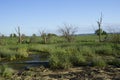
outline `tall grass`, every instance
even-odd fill
[[[115,55],[113,53],[113,49],[111,45],[102,45],[104,46],[99,46],[95,48],[95,52],[98,54],[103,55]]]
[[[30,39],[29,37],[25,39],[28,39],[32,41],[28,41],[31,43],[17,44],[17,38],[4,38],[0,40],[4,42],[1,46],[0,44],[0,57],[1,61],[3,59],[15,60],[16,59],[28,57],[29,53],[33,54],[34,53],[48,53],[50,62],[51,68],[59,68],[66,69],[72,66],[78,66],[85,65],[90,62],[91,64],[92,62],[93,66],[103,66],[107,65],[105,57],[107,56],[111,56],[115,58],[118,58],[120,53],[120,44],[114,45],[114,43],[102,42],[101,43],[97,41],[98,39],[98,37],[94,35],[89,35],[85,36],[76,36],[76,41],[71,43],[64,41],[64,38],[63,38],[59,36],[58,37],[56,36],[51,37],[47,44],[42,44],[41,38],[39,37],[33,38],[33,37]],[[113,61],[114,63],[119,61]]]
[[[7,77],[8,78],[12,76],[15,71],[11,68],[10,68],[6,65],[0,65],[0,75],[4,77]]]
[[[27,57],[28,55],[27,50],[28,49],[22,46],[18,46],[11,49],[10,47],[10,49],[7,47],[0,46],[0,55],[1,59],[15,60],[15,59]]]
[[[71,67],[71,63],[69,59],[69,57],[70,55],[66,53],[67,52],[63,49],[59,48],[55,49],[57,50],[51,51],[50,57],[50,61],[49,59],[50,63],[52,69],[57,69],[55,68],[60,69],[66,69]]]
[[[105,67],[107,64],[104,59],[100,56],[96,55],[97,56],[92,57],[91,63],[92,61],[92,66]]]

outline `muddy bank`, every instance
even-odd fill
[[[108,67],[103,68],[93,67],[77,67],[71,68],[67,70],[52,70],[48,68],[40,67],[32,67],[27,70],[17,71],[14,73],[12,77],[8,78],[3,78],[3,80],[7,80],[5,79],[12,80],[120,80],[120,68],[110,66]]]

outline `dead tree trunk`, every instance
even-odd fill
[[[18,43],[22,44],[20,43],[22,43],[22,39],[20,29],[20,28],[19,26],[16,30],[16,31],[18,35]]]
[[[101,32],[102,20],[102,12],[100,18],[97,22],[99,29],[99,42],[101,42]]]

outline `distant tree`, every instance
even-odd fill
[[[101,31],[101,35],[106,35],[107,33],[107,32],[101,29],[99,30],[98,28],[95,32],[95,34],[99,36],[99,35]]]
[[[48,36],[58,36],[56,34],[52,33],[48,33]]]
[[[32,37],[36,37],[36,34],[32,34]]]
[[[5,35],[0,33],[0,38],[4,38],[5,36]]]
[[[14,32],[13,37],[17,37],[17,36]]]
[[[18,36],[14,33],[10,34],[10,37],[16,37]]]
[[[13,37],[13,34],[10,34],[10,37]]]
[[[36,35],[36,34],[32,34],[31,38],[30,36],[30,41],[28,42],[32,43],[36,43],[40,41],[38,39]]]
[[[43,43],[46,44],[47,42],[47,35],[44,30],[43,31],[39,31],[40,34],[43,40]]]
[[[101,32],[102,20],[103,16],[102,18],[102,12],[99,20],[98,18],[97,25],[98,23],[98,29],[99,27],[98,31],[99,29],[99,42],[101,42],[101,33],[103,32]]]
[[[73,37],[77,31],[77,27],[72,26],[74,25],[68,24],[64,24],[63,27],[59,28],[59,30],[58,30],[62,35],[68,42],[72,42],[74,39],[74,37]]]

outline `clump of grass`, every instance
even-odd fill
[[[1,49],[0,50],[0,56],[1,58],[5,58],[11,60],[12,60],[16,59],[15,54],[16,53],[8,49],[4,48],[3,48]]]
[[[23,58],[28,57],[28,54],[27,49],[23,48],[18,48],[16,54],[15,54],[17,58]]]
[[[71,47],[61,48],[60,47],[53,49],[50,53],[50,62],[51,68],[56,69],[67,69],[71,67],[72,66],[77,66],[86,65],[86,58],[78,51],[76,47],[73,47],[69,46]]]
[[[117,67],[120,67],[120,59],[115,59],[117,58],[113,59],[110,63],[109,61],[109,64]]]
[[[7,65],[1,65],[0,68],[0,74],[4,77],[11,77],[13,75],[14,71],[11,67],[10,69]]]
[[[113,50],[111,46],[109,45],[103,45],[105,46],[96,47],[95,49],[95,53],[102,55],[113,55]]]
[[[49,53],[51,50],[52,49],[56,48],[52,45],[46,45],[40,44],[42,45],[31,45],[28,49],[29,51],[40,52],[44,52]]]
[[[0,50],[0,55],[1,59],[14,60],[18,58],[21,58],[28,57],[27,48],[23,47],[18,47],[14,49],[16,50],[11,49],[7,47],[1,47]]]
[[[80,48],[81,55],[82,53],[84,56],[91,57],[95,55],[95,53],[94,49],[87,46],[84,46]]]
[[[85,57],[79,52],[71,54],[70,59],[70,60],[74,66],[78,66],[85,65],[86,61]]]
[[[106,60],[102,60],[104,59],[100,56],[95,56],[93,57],[92,58],[92,64],[93,66],[104,67],[107,65],[105,61]]]
[[[52,52],[50,55],[50,65],[52,69],[67,69],[71,67],[72,65],[69,59],[69,53],[68,55],[64,49],[57,48],[59,49],[57,49],[53,51]]]

